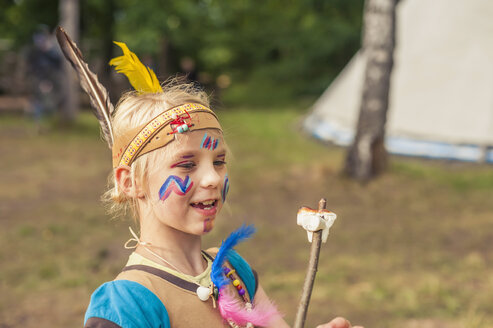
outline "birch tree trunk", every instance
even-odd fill
[[[395,45],[395,32],[396,0],[366,0],[364,12],[364,26],[362,48],[363,53],[367,61],[366,65],[365,78],[356,135],[352,145],[349,149],[346,159],[345,171],[350,176],[360,181],[367,181],[385,170],[387,163],[387,153],[384,146],[385,127],[389,98],[390,77],[393,65],[393,53]]]
[[[61,119],[64,124],[70,124],[74,122],[78,114],[79,108],[79,85],[76,73],[67,60],[63,60],[64,66],[64,90],[65,98],[64,96],[63,107],[61,113]],[[78,43],[79,39],[79,0],[60,0],[59,4],[60,24],[75,42]]]

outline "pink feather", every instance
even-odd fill
[[[253,308],[249,312],[243,302],[233,296],[233,294],[229,291],[224,289],[220,291],[218,301],[218,306],[222,317],[226,320],[231,320],[240,325],[245,325],[249,322],[253,324],[254,326],[263,327],[267,326],[273,317],[280,315],[275,306],[269,300],[257,302],[255,298]]]

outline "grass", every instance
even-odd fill
[[[493,327],[493,293],[493,256],[491,242],[493,235],[493,171],[492,166],[392,157],[389,172],[363,187],[339,174],[345,153],[343,149],[325,146],[300,134],[298,128],[299,112],[294,108],[256,110],[237,108],[219,112],[234,159],[228,161],[232,181],[228,208],[222,212],[215,229],[204,240],[205,247],[214,246],[230,231],[245,221],[253,223],[259,228],[253,241],[241,246],[240,251],[260,274],[260,282],[286,315],[288,322],[293,321],[305,273],[309,248],[305,234],[295,223],[297,208],[302,205],[315,206],[320,197],[326,197],[330,208],[339,215],[323,250],[309,311],[307,326],[313,326],[340,314],[367,327],[435,327],[460,328]],[[1,117],[0,122],[1,149],[0,174],[0,219],[3,225],[0,235],[0,327],[23,327],[80,326],[91,293],[102,282],[112,279],[124,264],[128,253],[122,246],[128,238],[127,228],[131,220],[108,220],[99,198],[104,191],[110,167],[110,154],[99,137],[97,125],[89,113],[84,113],[72,129],[59,130],[49,123],[44,134],[36,134],[34,124],[17,117]]]

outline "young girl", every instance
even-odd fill
[[[119,43],[125,54],[109,62],[125,73],[136,90],[122,97],[113,113],[110,124],[112,144],[114,185],[108,193],[116,207],[130,207],[138,220],[140,235],[135,234],[126,244],[125,248],[135,248],[122,272],[112,281],[102,285],[93,293],[85,318],[85,327],[103,328],[128,327],[288,327],[271,303],[259,283],[256,273],[232,248],[253,233],[253,226],[243,226],[226,238],[219,249],[202,250],[201,238],[214,228],[216,217],[226,201],[229,185],[226,163],[228,152],[221,128],[204,92],[198,90],[192,85],[175,83],[161,88],[152,71],[144,67],[125,45]],[[349,328],[350,324],[344,318],[337,318],[321,327]]]

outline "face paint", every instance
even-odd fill
[[[212,229],[214,224],[214,220],[209,218],[207,218],[204,222],[203,232],[210,232]]]
[[[215,150],[217,147],[219,143],[219,139],[214,139],[214,137],[208,136],[207,137],[207,133],[205,133],[201,143],[201,147],[199,148],[202,148],[210,150]]]
[[[170,175],[166,180],[161,187],[159,191],[159,198],[163,201],[167,199],[172,192],[174,192],[178,195],[184,195],[190,190],[193,185],[193,183],[188,175],[184,180],[176,176]]]
[[[184,159],[188,159],[194,157],[194,155],[186,155],[181,157]]]
[[[224,203],[226,199],[227,194],[229,190],[229,181],[227,173],[224,178],[224,182],[222,192],[221,194],[222,198],[222,202]]]
[[[181,164],[188,163],[188,161],[182,161],[178,162],[170,166],[170,168],[173,168]]]
[[[207,149],[210,143],[210,141],[211,137],[206,135],[208,134],[206,133],[205,133],[201,143],[201,148],[205,148]]]

